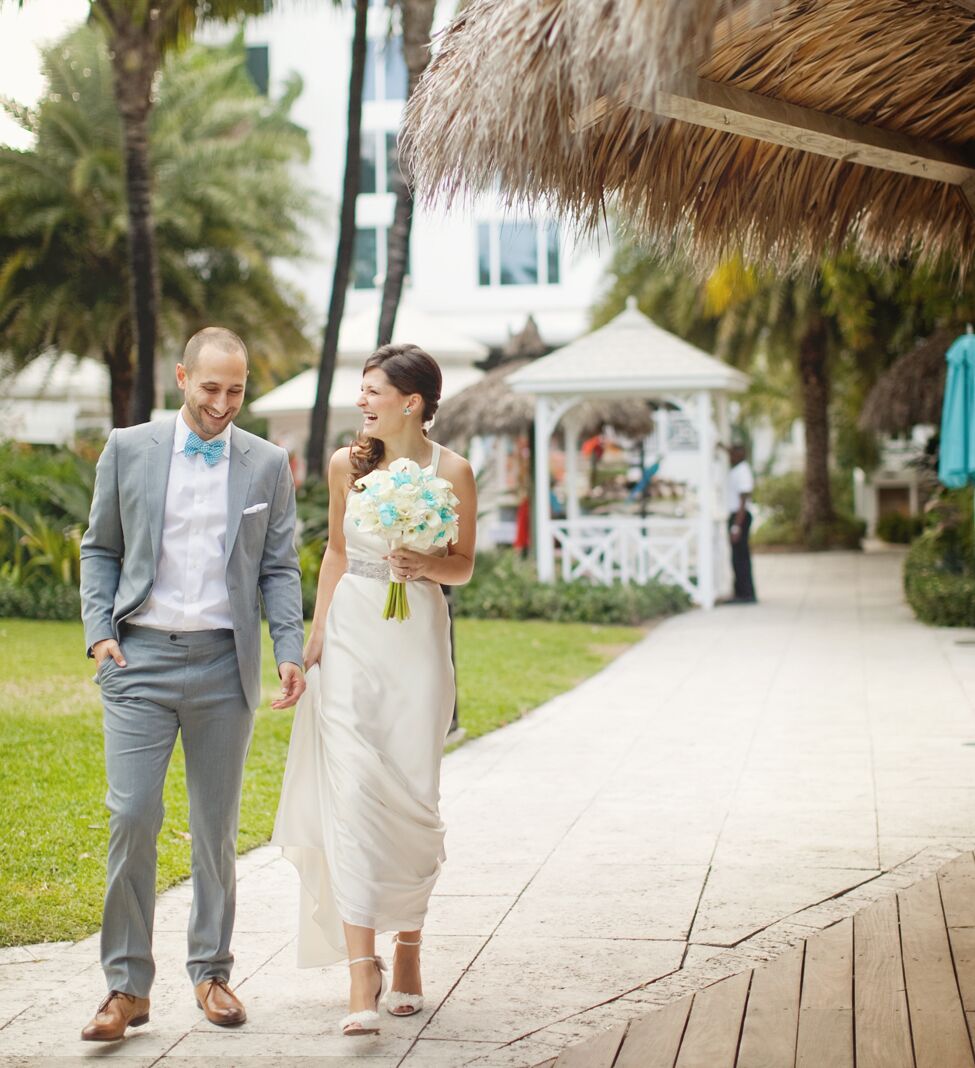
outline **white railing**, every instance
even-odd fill
[[[696,568],[699,525],[696,519],[653,517],[644,519],[624,516],[606,516],[553,521],[553,532],[561,553],[562,578],[569,581],[585,578],[608,586],[616,580],[645,584],[653,579],[680,586],[696,599],[697,589],[692,577],[692,564]]]

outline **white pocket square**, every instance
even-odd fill
[[[251,515],[259,513],[268,508],[268,503],[266,502],[256,504],[244,509],[241,515]]]

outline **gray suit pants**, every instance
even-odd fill
[[[178,733],[182,734],[190,808],[193,902],[189,925],[187,970],[194,985],[210,977],[228,978],[233,961],[230,944],[234,921],[236,894],[235,859],[243,768],[255,718],[244,697],[232,631],[168,632],[122,624],[119,642],[128,666],[120,667],[109,657],[97,670],[104,704],[104,728],[110,835],[101,955],[108,988],[147,998],[156,972],[151,949],[155,900],[156,840],[163,822],[163,785]]]

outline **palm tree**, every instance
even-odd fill
[[[386,344],[391,340],[409,259],[409,250],[413,216],[413,193],[401,170],[397,167],[392,180],[395,202],[393,221],[388,233],[387,268],[383,289],[377,341],[378,346]],[[408,73],[407,100],[412,95],[421,76],[429,62],[432,27],[435,12],[436,0],[397,0],[401,13],[404,57]]]
[[[350,282],[355,242],[355,207],[360,185],[361,129],[364,78],[367,52],[367,21],[369,0],[355,0],[354,28],[352,45],[347,118],[347,142],[338,241],[328,310],[320,357],[316,397],[311,416],[306,459],[307,479],[320,480],[323,473],[324,453],[327,436],[329,399],[337,359],[339,332],[345,304],[346,292]]]
[[[198,25],[205,21],[232,21],[251,14],[265,14],[271,0],[208,0],[204,5],[192,0],[158,0],[154,3],[134,3],[129,0],[89,0],[90,19],[104,29],[111,56],[115,102],[123,133],[129,269],[126,273],[137,354],[137,371],[130,422],[148,421],[154,403],[155,355],[158,326],[159,279],[152,206],[152,170],[150,160],[149,120],[155,100],[154,84],[167,50],[187,44]]]
[[[152,170],[150,160],[149,120],[155,100],[153,86],[167,50],[188,42],[200,21],[230,21],[248,14],[263,14],[267,9],[269,0],[208,0],[205,5],[192,0],[158,0],[154,3],[134,3],[129,0],[90,0],[90,17],[105,31],[112,63],[114,95],[123,133],[129,267],[127,273],[132,320],[137,348],[137,370],[132,421],[139,422],[149,419],[154,399],[154,363],[158,324],[158,270],[152,206]]]
[[[236,324],[254,348],[254,375],[269,382],[295,371],[309,346],[300,329],[304,313],[295,295],[274,276],[269,263],[273,257],[296,257],[304,251],[303,224],[313,201],[295,181],[294,164],[308,157],[308,138],[288,117],[301,85],[293,82],[277,102],[262,98],[247,77],[243,43],[239,39],[224,48],[191,47],[168,58],[158,82],[149,135],[156,176],[154,197],[161,287],[160,322],[163,337],[175,343],[214,317]],[[133,316],[127,294],[130,265],[127,240],[124,148],[113,99],[111,62],[100,31],[84,26],[43,54],[47,92],[36,109],[7,108],[35,138],[30,150],[0,149],[0,346],[22,364],[52,348],[102,358],[110,370],[113,420],[123,426],[131,419]]]

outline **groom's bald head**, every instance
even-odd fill
[[[243,358],[246,366],[250,364],[246,345],[236,333],[224,327],[213,326],[203,328],[192,336],[185,346],[182,363],[188,373],[192,374],[195,370],[200,356],[204,349],[212,348],[225,355],[240,354]]]

